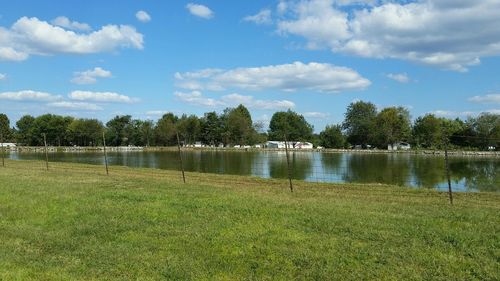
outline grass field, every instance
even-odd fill
[[[455,204],[450,207],[446,194],[428,190],[415,190],[384,185],[320,184],[296,182],[294,194],[290,192],[285,181],[191,173],[187,174],[187,184],[183,184],[178,172],[120,167],[111,167],[108,177],[102,167],[76,164],[51,163],[50,171],[45,171],[43,162],[7,160],[5,169],[0,166],[0,280],[288,280],[500,280],[500,195],[496,193],[455,193]]]

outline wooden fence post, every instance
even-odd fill
[[[448,191],[450,204],[453,204],[453,199],[451,182],[450,175],[449,163],[448,156],[448,142],[446,142],[445,145],[445,162],[446,174],[448,186]]]
[[[43,133],[44,144],[45,150],[45,156],[46,164],[46,168],[47,172],[49,170],[48,157],[48,152],[46,139],[46,135],[47,134]]]
[[[4,152],[4,147],[5,143],[4,145],[3,135],[4,134],[0,133],[0,139],[2,160],[2,166],[5,167]]]
[[[107,154],[106,148],[105,135],[104,130],[102,134],[103,140],[103,149],[105,164],[106,174],[109,175],[108,165]]]
[[[186,183],[185,175],[183,165],[183,159],[181,150],[180,141],[179,135],[178,132],[176,132],[178,148],[178,150],[180,162],[181,171],[182,171],[183,182]]]
[[[292,173],[290,163],[290,159],[288,149],[288,143],[286,131],[284,135],[285,141],[285,148],[287,164],[288,175],[289,183],[289,187],[291,192],[293,192],[292,175]]]

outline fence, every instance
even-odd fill
[[[453,203],[452,190],[470,188],[491,191],[500,186],[496,176],[500,172],[497,158],[486,161],[477,161],[472,158],[459,159],[449,156],[447,150],[437,156],[418,156],[408,153],[334,153],[323,151],[279,150],[275,151],[259,150],[246,150],[204,149],[199,150],[182,148],[179,144],[175,150],[150,155],[143,153],[115,153],[109,157],[105,146],[93,153],[86,154],[85,159],[77,158],[68,160],[72,162],[102,164],[106,174],[112,173],[107,163],[129,166],[159,168],[169,170],[178,170],[184,182],[193,182],[200,179],[189,172],[194,171],[216,175],[221,174],[241,175],[275,179],[293,192],[295,183],[303,181],[328,183],[333,182],[377,183],[436,188],[448,192],[450,203]],[[52,153],[50,148],[44,145],[43,150],[44,169],[62,169],[71,170],[69,166],[53,164],[66,159],[57,159],[57,155]],[[235,179],[231,177],[219,177],[218,181],[233,184]],[[2,160],[6,154],[2,145]],[[152,177],[157,171],[150,169]],[[33,159],[41,159],[37,153]]]

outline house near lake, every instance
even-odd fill
[[[14,143],[0,143],[0,147],[16,147],[16,144]]]
[[[288,144],[288,148],[293,149],[313,149],[313,144],[308,142],[289,141]],[[285,142],[283,141],[270,141],[266,142],[266,148],[284,149],[285,147]]]
[[[397,143],[389,144],[387,149],[390,150],[407,150],[411,149],[411,147],[409,143],[403,142],[395,142]]]

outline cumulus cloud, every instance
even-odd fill
[[[30,90],[21,90],[23,91],[11,92],[4,92],[0,93],[0,100],[19,101],[51,101],[60,100],[62,97],[58,95],[54,95],[49,93]]]
[[[264,100],[256,99],[252,96],[241,95],[236,93],[225,95],[218,99],[205,97],[200,91],[193,91],[188,93],[180,92],[175,92],[174,94],[179,100],[189,104],[198,106],[207,107],[234,107],[240,104],[242,104],[249,108],[252,108],[264,110],[284,110],[295,107],[295,104],[293,102],[286,100]]]
[[[169,113],[169,111],[159,110],[151,110],[146,112],[146,115],[151,116],[163,116],[165,114]]]
[[[9,28],[0,27],[0,60],[17,61],[25,60],[31,55],[51,55],[64,53],[69,54],[86,54],[108,52],[113,52],[120,48],[128,48],[143,49],[143,35],[137,31],[134,27],[126,25],[108,25],[104,26],[99,30],[88,33],[81,33],[48,23],[35,17],[30,18],[23,17],[18,20]]]
[[[72,83],[79,84],[93,84],[97,82],[97,78],[108,78],[112,77],[112,73],[110,71],[102,69],[101,67],[95,67],[94,69],[81,72],[76,72],[75,71],[74,76],[71,80]]]
[[[1,73],[0,74],[0,81],[5,80],[7,77],[5,74]]]
[[[51,21],[52,24],[63,28],[71,30],[84,31],[89,31],[93,29],[89,25],[85,23],[81,23],[76,21],[72,21],[68,18],[63,16],[59,16]]]
[[[437,110],[429,112],[427,112],[435,115],[439,117],[453,118],[460,117],[464,117],[477,116],[483,113],[500,114],[500,109],[486,109],[488,110],[474,111],[457,111],[441,110]]]
[[[385,76],[388,78],[394,80],[401,83],[406,83],[410,82],[410,79],[406,73],[399,73],[393,74],[395,73],[390,73]]]
[[[308,48],[329,48],[334,52],[350,54],[363,57],[400,59],[456,71],[466,71],[469,66],[480,64],[480,57],[496,56],[500,55],[500,16],[500,1],[493,0],[485,1],[464,1],[432,0],[412,1],[400,3],[393,1],[364,1],[306,0],[304,1],[281,1],[277,9],[285,9],[284,16],[277,22],[277,30],[284,35],[294,35],[306,38]],[[364,5],[345,7],[356,3]]]
[[[136,18],[141,22],[145,23],[151,21],[151,16],[146,12],[141,10],[136,13]]]
[[[229,70],[213,69],[207,69],[194,72],[179,73],[175,73],[176,85],[181,88],[192,90],[224,90],[230,88],[235,88],[258,91],[263,90],[274,90],[289,91],[306,90],[331,93],[354,90],[363,90],[372,83],[355,71],[349,68],[336,66],[329,64],[312,62],[307,64],[300,62],[296,62],[291,64],[275,65],[249,68],[238,68]]]
[[[489,95],[480,96],[476,96],[469,98],[469,101],[478,103],[495,104],[500,104],[500,94],[487,94]]]
[[[102,92],[80,91],[72,91],[68,96],[70,99],[80,101],[104,102],[109,103],[131,103],[138,102],[138,99],[112,92]]]
[[[263,9],[265,10],[262,10],[258,13],[254,15],[244,17],[243,20],[245,21],[252,22],[259,25],[266,24],[271,24],[272,22],[271,14],[271,10],[267,9]]]
[[[191,14],[198,17],[206,19],[209,19],[213,18],[214,14],[214,13],[211,9],[206,6],[199,4],[192,3],[188,3],[186,6],[186,7]]]
[[[330,117],[330,115],[329,113],[319,112],[304,112],[302,115],[305,117],[309,118],[320,119],[326,119]]]
[[[48,103],[47,106],[55,108],[71,110],[80,111],[98,111],[103,110],[103,108],[95,104],[83,102],[58,101],[60,102],[56,102]]]

